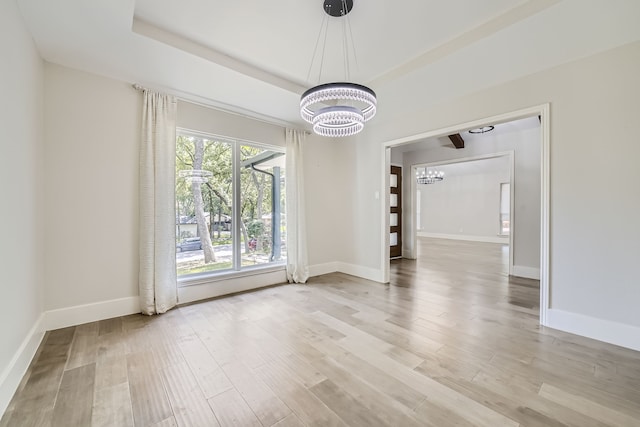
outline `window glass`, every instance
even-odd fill
[[[242,264],[247,265],[263,264],[283,260],[285,231],[284,178],[285,157],[284,153],[250,145],[240,145],[241,159],[241,204]]]
[[[500,202],[500,234],[505,235],[509,235],[510,231],[510,183],[501,183]]]
[[[176,143],[176,263],[178,276],[213,274],[280,262],[285,258],[284,172],[285,158],[284,152],[222,139],[179,132]],[[234,161],[239,172],[239,181],[233,177]],[[234,225],[236,218],[239,225],[237,236],[234,240]],[[239,192],[240,206],[234,207],[233,202],[238,199],[234,192]],[[234,157],[235,149],[239,154]]]

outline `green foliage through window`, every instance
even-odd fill
[[[286,232],[284,189],[284,153],[264,147],[210,137],[179,133],[176,142],[176,261],[179,276],[233,269],[238,270],[248,266],[283,261],[286,252],[284,243]],[[234,242],[233,235],[234,215],[239,219],[238,238]],[[233,161],[238,163],[240,172],[234,188]],[[233,208],[234,190],[240,192],[240,206]],[[240,254],[240,265],[234,265],[234,254]]]

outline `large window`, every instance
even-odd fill
[[[510,231],[510,183],[502,183],[500,186],[500,235],[509,235]]]
[[[276,264],[284,261],[286,254],[284,243],[286,230],[284,190],[284,176],[285,154],[278,148],[179,131],[176,144],[176,259],[178,276],[184,278],[200,275],[226,273]]]

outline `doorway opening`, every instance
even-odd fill
[[[443,176],[441,180],[433,182],[416,179],[410,180],[411,190],[412,210],[408,229],[413,230],[412,240],[407,246],[405,258],[416,259],[420,256],[417,240],[422,237],[501,244],[505,245],[508,253],[507,269],[508,275],[514,275],[513,238],[515,233],[512,226],[516,224],[513,218],[514,206],[514,150],[427,163],[418,163],[411,166],[412,175],[420,177],[424,170],[436,171]],[[530,200],[536,196],[527,194],[522,197]],[[529,278],[539,279],[537,275]],[[534,198],[533,203],[540,202]],[[540,252],[536,246],[535,252]]]
[[[391,148],[404,146],[435,138],[456,135],[472,129],[495,126],[524,119],[534,118],[539,128],[536,147],[539,157],[539,169],[537,187],[539,194],[539,207],[536,213],[539,217],[539,225],[533,232],[539,240],[539,250],[533,255],[539,258],[539,269],[526,270],[528,267],[518,266],[518,262],[513,260],[514,252],[517,257],[518,250],[514,251],[514,237],[518,232],[517,219],[513,221],[514,209],[510,209],[510,216],[509,224],[512,228],[509,234],[510,247],[509,254],[509,273],[518,276],[530,277],[534,274],[539,275],[540,285],[540,299],[539,320],[542,325],[547,325],[547,311],[549,307],[549,142],[549,104],[542,105],[482,119],[386,142],[383,146],[385,163],[384,188],[388,188],[389,182],[388,172],[391,161]],[[407,171],[405,181],[405,189],[410,191],[405,198],[405,210],[411,217],[405,217],[403,257],[416,259],[417,253],[417,216],[416,211],[417,185],[414,179],[417,167],[425,165],[443,165],[463,161],[478,160],[472,153],[467,159],[460,155],[454,159],[439,159],[427,160],[413,164],[411,172]],[[389,249],[389,215],[385,214],[383,223],[384,231],[382,271],[384,280],[388,283],[390,274]],[[513,160],[513,153],[497,151],[483,155],[487,158],[510,155]],[[509,185],[511,207],[513,208],[515,187],[511,177]],[[389,196],[382,199],[382,212],[389,212]],[[496,207],[496,226],[504,224],[500,219],[500,208]],[[524,229],[519,232],[526,234]],[[513,272],[514,267],[519,270]],[[515,248],[519,247],[516,241]]]

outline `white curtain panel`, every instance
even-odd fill
[[[163,313],[177,305],[177,283],[175,257],[175,165],[176,119],[177,103],[175,98],[164,94],[154,93],[145,89],[143,93],[144,97],[139,176],[140,180],[139,235],[140,254],[139,289],[141,309],[142,313],[148,315]]]
[[[305,211],[303,164],[303,146],[306,135],[303,131],[286,129],[286,210],[287,232],[287,278],[290,283],[305,283],[309,276],[309,272],[307,256],[307,245]]]

